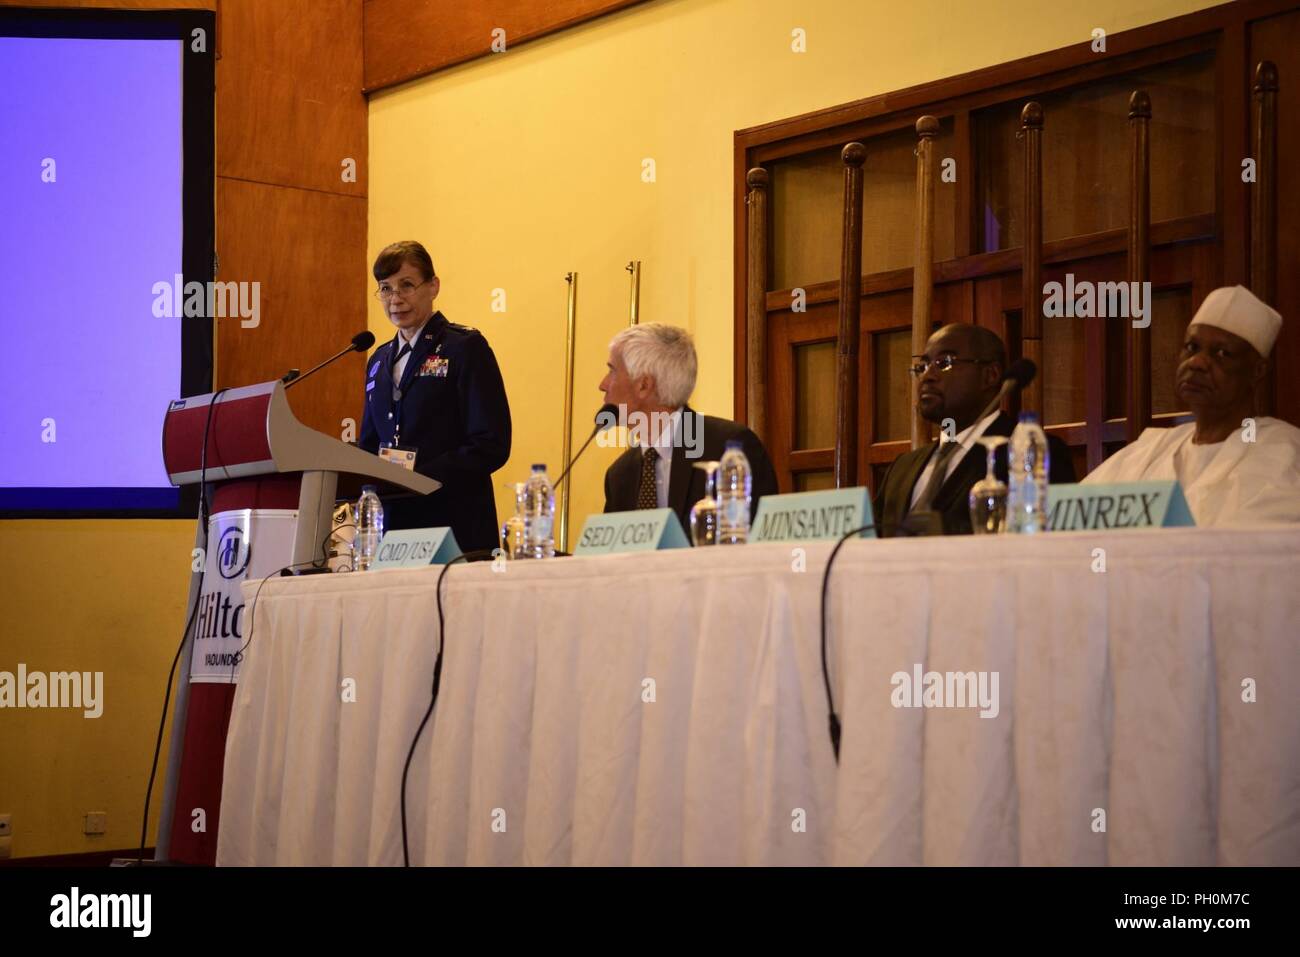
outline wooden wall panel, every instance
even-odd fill
[[[260,325],[245,329],[236,318],[217,320],[218,387],[231,387],[277,378],[293,366],[304,371],[345,346],[351,336],[366,329],[366,199],[224,179],[218,180],[218,199],[222,278],[261,282]],[[292,408],[307,425],[338,438],[341,418],[360,415],[364,357],[353,353],[289,391]]]
[[[49,8],[92,8],[115,9],[166,10],[176,9],[199,10],[216,10],[217,0],[2,0],[0,6],[15,6]]]
[[[365,90],[371,92],[492,53],[493,29],[504,29],[507,51],[513,46],[642,2],[636,0],[423,0],[366,0],[364,9],[365,67]]]
[[[216,322],[216,387],[248,384],[277,377],[293,366],[305,370],[341,349],[353,335],[365,329],[369,282],[366,258],[368,129],[366,100],[360,90],[362,69],[362,0],[220,0],[218,5],[217,126],[217,247],[220,281],[261,282],[261,325],[251,330],[227,319]],[[302,422],[337,437],[342,419],[359,413],[365,360],[354,354],[290,391],[291,405]],[[356,182],[343,181],[343,158],[356,159]]]
[[[218,30],[222,43],[217,70],[217,175],[364,197],[367,191],[367,104],[362,90],[361,0],[220,0]],[[355,160],[356,182],[343,180],[343,159]]]

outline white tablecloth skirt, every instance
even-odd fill
[[[639,865],[805,864],[1114,865],[1300,864],[1300,529],[1144,531],[855,542],[842,549],[833,573],[830,638],[832,683],[844,729],[840,765],[832,758],[819,653],[819,583],[830,545],[759,545],[553,561],[452,567],[444,584],[447,644],[440,701],[415,755],[408,791],[411,861],[422,864]],[[255,631],[234,705],[225,761],[218,862],[227,865],[394,865],[402,861],[399,791],[408,746],[428,703],[439,635],[434,586],[440,567],[269,581],[255,607]],[[980,717],[979,708],[895,708],[894,674],[924,671],[998,673],[997,717]]]

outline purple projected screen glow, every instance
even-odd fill
[[[182,48],[179,40],[0,38],[0,333],[0,488],[168,488],[161,459],[160,432],[168,401],[180,394],[181,319],[154,317],[154,285],[182,272]]]

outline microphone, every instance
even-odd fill
[[[374,334],[368,331],[363,331],[353,337],[349,346],[304,373],[299,374],[297,369],[292,369],[280,380],[286,383],[285,388],[289,388],[345,355],[353,351],[364,352],[374,344],[375,340]]]
[[[975,421],[980,421],[995,411],[1006,397],[1025,388],[1035,378],[1037,370],[1036,364],[1032,360],[1025,358],[1020,358],[1010,364],[1003,375],[1001,387],[997,395],[987,406]]]
[[[558,492],[561,482],[567,478],[572,468],[597,434],[615,426],[618,422],[619,416],[619,411],[617,406],[611,403],[607,403],[599,409],[594,418],[594,426],[591,433],[578,451],[572,458],[553,485],[553,492]]]

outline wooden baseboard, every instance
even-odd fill
[[[86,868],[109,867],[115,858],[135,860],[139,854],[139,848],[113,849],[72,854],[31,857],[23,857],[0,860],[0,867],[65,867]],[[152,864],[155,850],[152,846],[145,850],[144,859],[146,864]]]

